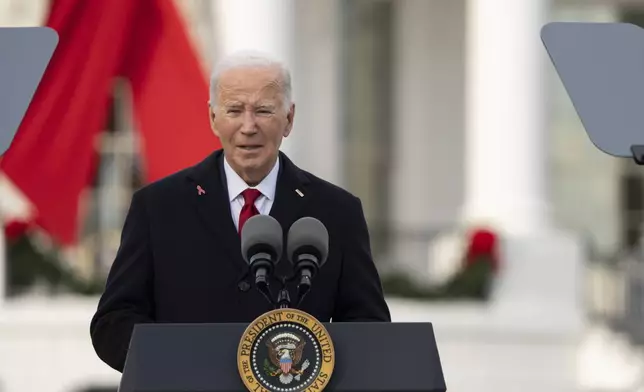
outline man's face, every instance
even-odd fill
[[[247,183],[257,183],[269,172],[277,158],[282,139],[290,134],[292,128],[294,113],[294,104],[289,110],[285,110],[282,91],[281,74],[278,68],[260,67],[244,67],[225,71],[220,75],[216,105],[209,107],[212,130],[220,140],[229,164]]]

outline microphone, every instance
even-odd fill
[[[300,282],[298,286],[299,304],[310,289],[312,280],[326,261],[328,254],[328,247],[329,237],[328,232],[323,223],[316,219],[311,217],[305,217],[296,221],[289,229],[287,243],[287,252],[289,260],[300,277]]]
[[[275,265],[278,263],[281,257],[283,248],[283,234],[282,227],[276,219],[268,215],[255,215],[246,221],[241,232],[241,244],[242,256],[249,265],[251,274],[255,276],[255,282],[258,289],[268,299],[271,304],[274,302],[270,294],[268,278],[273,274]]]

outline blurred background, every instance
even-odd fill
[[[105,64],[93,48],[122,33],[124,51],[152,53],[152,60],[143,71],[115,73],[106,88],[89,89],[92,96],[105,96],[104,104],[90,107],[101,125],[94,130],[75,114],[57,122],[36,121],[38,112],[18,131],[22,139],[0,163],[0,218],[5,227],[0,249],[0,357],[0,392],[83,392],[116,391],[120,376],[95,356],[89,337],[89,323],[120,240],[120,231],[134,190],[150,181],[197,162],[218,145],[209,132],[206,113],[208,75],[214,62],[226,53],[247,47],[267,51],[285,61],[292,69],[296,107],[295,129],[282,148],[299,165],[361,197],[371,233],[373,252],[395,321],[430,321],[434,326],[449,391],[624,391],[644,391],[644,254],[641,249],[644,202],[644,171],[630,160],[608,157],[592,145],[539,39],[540,26],[553,21],[629,22],[644,25],[644,0],[93,0],[75,8],[72,0],[0,0],[0,27],[65,24],[60,45],[86,45],[86,58],[57,59],[56,72],[67,77],[58,107],[35,98],[29,111],[73,112],[64,100],[78,95],[82,82],[92,87],[94,71]],[[90,27],[80,11],[51,20],[55,7],[89,10],[91,4],[101,11]],[[138,9],[132,22],[141,28],[130,33],[116,21],[134,3]],[[144,88],[132,75],[162,74],[171,82]],[[135,31],[166,36],[140,42]],[[47,144],[24,135],[38,135],[41,130],[47,131]],[[197,108],[180,110],[181,101],[197,102]],[[159,109],[151,95],[159,99],[171,111]],[[54,151],[34,161],[42,147]],[[187,126],[165,129],[167,121]],[[139,57],[123,55],[122,64]],[[165,147],[178,153],[162,155]]]

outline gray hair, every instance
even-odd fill
[[[228,70],[249,67],[278,67],[281,73],[284,104],[284,108],[287,112],[291,107],[292,97],[291,73],[285,64],[261,52],[248,50],[237,52],[227,56],[217,63],[210,78],[210,101],[213,108],[217,107],[217,92],[219,80],[222,73]]]

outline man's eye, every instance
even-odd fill
[[[229,109],[228,108],[227,113],[239,113],[242,111],[239,109],[234,108],[233,109]]]

